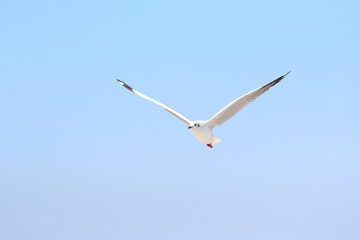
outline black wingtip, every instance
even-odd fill
[[[271,87],[275,85],[280,82],[284,77],[285,79],[285,76],[289,74],[291,71],[290,71],[285,74],[281,76],[269,83],[263,86],[263,87],[267,88],[265,87]]]
[[[290,71],[280,77],[278,78],[281,79],[282,79],[290,73],[292,72]]]
[[[284,78],[290,73],[292,72],[290,71],[285,74],[281,76],[275,80],[273,80],[277,82],[276,83],[278,82]]]
[[[133,88],[126,84],[125,82],[118,79],[116,80],[126,88],[131,91],[133,91]]]

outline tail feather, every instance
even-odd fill
[[[214,137],[213,140],[212,144],[215,144],[221,141],[219,138]]]

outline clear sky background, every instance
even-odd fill
[[[287,1],[77,1],[2,0],[0,4],[0,111],[0,240],[93,240],[98,239],[155,240],[236,239],[265,240],[360,240],[360,204],[359,103],[360,32],[359,1],[317,1],[311,0]],[[216,136],[223,140],[211,149],[196,140],[183,123],[159,107],[131,93],[115,81],[120,78],[136,89],[168,105],[193,120],[207,119],[237,97],[273,80],[291,69],[292,73],[225,124],[214,131]]]

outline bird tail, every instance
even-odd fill
[[[215,144],[221,141],[219,138],[214,137],[213,139],[213,143],[211,144]]]

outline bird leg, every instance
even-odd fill
[[[207,147],[213,148],[212,144],[210,143],[206,145],[209,146]]]

